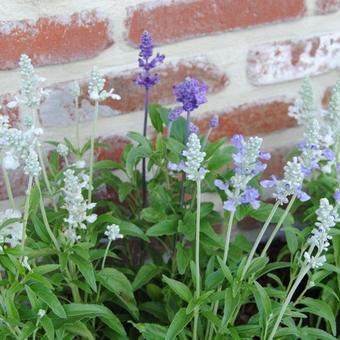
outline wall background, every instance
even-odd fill
[[[154,1],[138,0],[1,0],[0,13],[0,103],[5,104],[10,100],[20,86],[17,64],[21,52],[30,55],[40,75],[47,78],[46,85],[52,92],[42,104],[39,116],[47,139],[61,140],[65,137],[74,138],[74,113],[72,101],[67,89],[71,81],[80,80],[83,86],[82,109],[82,135],[85,140],[91,133],[91,104],[86,96],[88,75],[93,65],[97,65],[118,94],[122,96],[122,102],[107,101],[100,109],[99,131],[101,139],[113,145],[110,151],[101,150],[99,156],[119,159],[120,153],[126,142],[125,133],[131,130],[142,131],[142,93],[132,82],[137,73],[138,39],[145,28],[152,34],[157,45],[156,51],[166,55],[166,63],[158,70],[162,81],[153,91],[153,99],[169,105],[174,104],[172,85],[190,75],[206,81],[210,88],[209,102],[201,107],[195,114],[196,122],[204,129],[211,113],[219,113],[221,125],[215,137],[239,132],[247,135],[258,134],[264,136],[266,148],[274,154],[269,171],[280,172],[288,150],[301,138],[301,131],[287,115],[288,106],[296,96],[303,77],[310,76],[318,102],[326,104],[329,88],[337,81],[340,62],[340,0],[158,0]],[[21,196],[25,187],[23,174],[12,173],[16,195]],[[20,120],[21,112],[4,109],[0,113],[10,114],[14,123]],[[0,174],[0,200],[5,203],[6,195]]]

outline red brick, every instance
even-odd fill
[[[265,163],[268,165],[262,177],[264,179],[270,178],[269,177],[274,174],[280,178],[283,174],[283,168],[292,155],[292,151],[294,150],[295,146],[291,144],[284,147],[276,148],[267,150],[271,153],[271,160]],[[286,142],[289,143],[289,141]]]
[[[291,40],[269,43],[258,45],[249,50],[248,57],[247,73],[250,81],[253,85],[262,85],[282,82],[305,77],[305,76],[316,75],[328,72],[340,66],[340,33],[330,33],[309,38],[302,40]]]
[[[318,14],[326,14],[330,13],[335,12],[340,9],[340,0],[317,0],[316,7],[317,5],[316,12]]]
[[[264,102],[258,102],[246,104],[220,111],[211,113],[204,117],[199,119],[195,122],[199,127],[202,133],[206,132],[208,128],[208,124],[210,119],[213,114],[218,114],[220,123],[218,128],[213,130],[211,136],[211,140],[216,140],[222,137],[230,137],[235,134],[238,133],[248,136],[259,134],[263,134],[295,126],[296,120],[288,116],[288,107],[292,104],[292,100],[287,100],[283,98],[277,98]]]
[[[17,107],[10,109],[7,106],[8,103],[14,100],[14,96],[10,94],[3,94],[5,95],[1,95],[0,97],[1,115],[5,115],[9,117],[10,124],[12,127],[16,127],[19,121],[19,111],[18,107]]]
[[[157,72],[160,78],[160,82],[151,90],[150,97],[151,102],[166,104],[172,103],[176,100],[173,94],[173,85],[184,80],[188,76],[203,80],[208,84],[210,93],[215,93],[220,91],[226,87],[229,83],[229,79],[225,73],[221,71],[213,64],[204,58],[196,58],[192,60],[182,60],[175,64],[168,63],[159,68]],[[110,99],[100,105],[100,116],[113,116],[122,113],[126,113],[142,109],[144,104],[144,93],[142,89],[133,83],[138,73],[138,69],[121,73],[108,73],[105,75],[107,89],[114,87],[115,92],[122,96],[122,101],[114,101]],[[68,126],[74,119],[74,107],[73,100],[67,89],[69,85],[64,83],[50,87],[51,93],[47,99],[42,103],[40,114],[42,123],[44,127],[59,126]],[[81,114],[82,120],[90,120],[94,111],[87,95],[88,85],[88,79],[81,81],[82,93],[84,94],[81,98]]]
[[[30,56],[35,65],[43,65],[64,63],[72,61],[90,58],[95,56],[113,44],[110,22],[107,18],[103,18],[96,12],[83,11],[79,13],[75,13],[70,16],[57,17],[57,16],[40,18],[36,21],[30,21],[26,20],[18,21],[0,21],[0,69],[9,69],[16,68],[21,54],[24,53]]]
[[[105,160],[112,160],[116,162],[121,162],[121,160],[122,154],[126,145],[131,143],[129,139],[125,137],[114,135],[115,136],[106,137],[102,137],[98,138],[97,142],[107,144],[107,147],[101,147],[97,148],[96,153],[96,158],[98,161]]]
[[[127,22],[128,32],[128,39],[136,45],[144,29],[148,31],[152,34],[153,38],[156,43],[166,43],[191,37],[232,30],[240,28],[245,28],[263,24],[300,18],[304,14],[305,8],[303,0],[237,0],[232,1],[218,0],[198,0],[194,1],[173,1],[166,3],[158,1],[154,1],[131,8],[129,10]]]

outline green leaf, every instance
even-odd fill
[[[75,253],[70,255],[70,259],[78,268],[84,278],[88,284],[89,284],[93,291],[97,292],[97,287],[95,278],[94,269],[91,262],[90,263],[89,254],[87,258],[86,258],[82,256],[78,253]]]
[[[178,271],[182,276],[185,273],[186,269],[190,262],[192,255],[192,250],[193,249],[184,247],[181,243],[177,243],[176,246],[176,260]]]
[[[193,316],[193,313],[189,314],[186,314],[186,310],[185,308],[181,308],[176,314],[173,319],[169,327],[166,335],[165,340],[173,340],[177,337],[176,336],[180,334],[186,326],[191,320]]]
[[[141,267],[136,275],[132,285],[134,291],[138,290],[140,288],[150,281],[156,276],[159,274],[159,268],[153,264],[146,264]]]
[[[134,168],[140,159],[149,157],[151,153],[150,148],[151,147],[140,146],[136,146],[138,147],[134,147],[128,152],[126,162],[126,170],[129,177],[132,178],[133,174]]]
[[[116,162],[115,162],[111,160],[100,160],[102,161],[98,161],[93,164],[93,169],[96,170],[104,170],[109,169],[107,170],[121,169],[121,165]]]
[[[66,318],[66,314],[64,309],[58,299],[52,291],[42,284],[38,283],[34,283],[30,285],[30,287],[34,292],[40,300],[47,304],[56,315],[61,318]]]
[[[338,339],[334,337],[323,330],[309,327],[303,327],[300,332],[300,335],[302,339],[311,339],[312,336],[315,340],[334,340]]]
[[[251,274],[256,274],[257,272],[262,270],[265,267],[269,260],[268,257],[264,256],[260,257],[258,257],[252,260],[252,261],[249,267],[246,275],[247,275],[248,278]]]
[[[139,313],[134,295],[132,286],[130,282],[123,273],[113,268],[105,268],[96,274],[99,282],[107,289],[111,292],[122,302],[125,307],[135,319],[138,319]]]
[[[109,327],[114,331],[120,335],[127,336],[123,326],[118,318],[106,307],[102,305],[92,304],[82,304],[72,303],[64,305],[65,311],[68,318],[74,318],[78,320],[81,320],[85,318],[94,318],[98,317]]]
[[[270,299],[265,289],[256,281],[254,281],[254,286],[252,287],[252,291],[254,295],[256,303],[258,309],[260,314],[260,318],[262,319],[263,324],[263,328],[264,326],[268,320],[270,314],[272,309]]]
[[[121,182],[119,186],[118,193],[119,201],[122,202],[123,202],[130,193],[134,190],[134,186],[131,183],[127,182]]]
[[[43,317],[42,317],[40,321],[43,328],[48,339],[50,340],[54,340],[54,328],[53,323],[50,318],[46,315]]]
[[[156,131],[160,133],[163,133],[163,122],[160,114],[160,110],[166,110],[168,113],[168,109],[164,108],[159,105],[155,104],[151,104],[150,106],[149,104],[149,114],[151,121],[152,124]]]
[[[65,324],[65,326],[64,327],[66,331],[74,335],[82,337],[82,339],[95,340],[95,338],[85,324],[80,321],[76,321],[69,325],[70,324]]]
[[[189,288],[183,283],[169,278],[164,275],[163,276],[163,280],[179,297],[185,301],[188,302],[192,299],[192,294]]]
[[[165,326],[157,325],[159,324],[147,323],[135,323],[131,322],[136,329],[143,335],[143,339],[148,340],[157,340],[164,339],[166,335],[167,329]]]
[[[137,132],[136,132],[131,131],[127,133],[127,136],[138,143],[143,147],[149,151],[150,152],[152,151],[151,144],[147,137],[145,137],[141,134]]]
[[[157,236],[172,235],[176,233],[177,229],[177,217],[173,216],[154,225],[150,228],[147,230],[146,235],[149,236],[153,236],[153,237]]]
[[[164,219],[165,217],[166,219],[166,214],[161,209],[154,207],[146,207],[148,208],[144,208],[141,213],[141,216],[144,220],[148,222],[155,223]]]
[[[220,257],[217,258],[217,259],[219,263],[221,269],[225,277],[229,283],[230,284],[232,284],[233,280],[233,277],[230,270],[226,264],[224,263]]]
[[[327,321],[328,321],[332,331],[333,335],[336,335],[336,322],[335,317],[329,304],[324,301],[310,298],[309,299],[308,297],[301,300],[301,304],[303,304],[308,307],[301,308],[301,312],[308,312],[316,315],[323,318]]]

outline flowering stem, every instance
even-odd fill
[[[234,219],[235,211],[232,211],[230,214],[227,228],[225,237],[224,254],[223,259],[223,263],[226,264],[227,262],[228,255],[229,251],[230,240],[231,236],[231,232]],[[213,333],[213,327],[211,322],[210,322],[207,330],[208,338],[210,340],[212,339]],[[216,301],[212,308],[213,310],[214,315],[217,315],[218,306],[220,301]],[[222,286],[221,284],[218,288],[218,292],[222,291]]]
[[[94,153],[94,146],[97,128],[97,123],[99,107],[99,102],[95,101],[94,119],[93,121],[92,132],[90,150],[90,155],[89,174],[89,180],[88,199],[88,203],[90,204],[92,200],[92,193],[93,173]]]
[[[21,244],[21,250],[23,251],[25,246],[26,234],[26,230],[28,221],[29,213],[30,201],[32,186],[33,182],[33,178],[34,177],[30,176],[28,182],[28,188],[27,188],[25,204],[24,210],[23,223],[22,233]]]
[[[183,172],[182,175],[180,191],[180,206],[182,207],[184,204],[185,192],[184,183],[186,179],[186,174],[187,173]],[[185,140],[185,144],[187,143],[189,134],[190,126],[190,111],[187,111],[186,128]]]
[[[143,207],[146,207],[147,203],[147,195],[146,176],[146,160],[144,157],[142,160],[142,201]],[[146,137],[147,135],[147,128],[148,116],[149,96],[149,92],[148,88],[145,89],[144,104],[144,119],[143,132],[143,136]]]
[[[45,226],[46,229],[54,245],[58,252],[60,252],[60,248],[58,242],[55,237],[53,233],[49,224],[45,208],[43,200],[43,198],[39,182],[38,178],[35,178],[35,182],[38,190],[39,191],[40,201],[40,208]]]
[[[105,251],[101,266],[101,270],[103,270],[105,268],[105,264],[108,253],[109,250],[112,242],[112,240],[109,240],[107,245]],[[101,286],[100,282],[98,288],[97,293],[96,300],[98,303],[99,299],[101,290]]]
[[[6,188],[7,193],[10,204],[13,210],[17,209],[15,203],[11,186],[7,169],[3,166],[2,169],[4,181]]]
[[[263,249],[260,256],[265,256],[266,253],[273,240],[275,237],[281,226],[285,220],[296,198],[296,194],[294,194],[291,198],[289,203],[276,226],[272,232]]]
[[[272,340],[274,337],[280,324],[286,310],[296,290],[306,274],[310,269],[310,265],[303,267],[299,274],[295,282],[285,299],[275,323],[271,333],[267,340]]]
[[[253,245],[248,257],[241,276],[241,281],[243,280],[244,276],[249,268],[259,244],[262,239],[262,238],[274,216],[281,202],[277,201],[273,207],[264,224]],[[265,256],[265,253],[262,253],[261,256]]]
[[[196,299],[198,299],[200,295],[200,247],[200,221],[201,199],[201,182],[202,181],[198,180],[196,181],[197,187],[197,194],[196,199],[197,197],[196,218],[196,233],[195,256],[195,261],[196,281]],[[194,310],[194,320],[193,339],[196,340],[197,338],[197,332],[199,313],[199,306],[196,306]]]
[[[202,144],[202,150],[204,150],[208,142],[209,137],[212,131],[212,128],[210,127],[207,132],[204,138],[204,140]]]

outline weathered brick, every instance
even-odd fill
[[[247,72],[250,82],[254,85],[262,85],[276,83],[305,77],[306,76],[315,75],[327,72],[337,68],[340,64],[340,33],[331,33],[300,40],[291,40],[269,43],[258,45],[250,49],[248,56]]]
[[[152,35],[156,43],[166,43],[191,37],[226,31],[241,28],[245,28],[262,24],[288,20],[299,18],[304,14],[305,8],[303,0],[239,0],[235,1],[215,0],[197,0],[195,1],[169,1],[165,3],[162,1],[154,1],[134,7],[129,9],[127,22],[128,32],[128,39],[136,45],[139,41],[140,35],[145,30],[149,31]]]
[[[328,87],[325,91],[323,95],[322,102],[323,107],[327,109],[328,107],[329,102],[332,92],[332,87]]]
[[[18,107],[13,108],[9,109],[7,106],[8,103],[14,100],[14,96],[10,94],[2,94],[4,95],[0,95],[0,97],[1,115],[5,115],[9,117],[10,125],[14,127],[16,127],[19,121],[19,111]]]
[[[165,104],[173,103],[175,99],[173,92],[173,85],[184,80],[185,77],[191,76],[204,81],[208,84],[210,93],[215,93],[220,91],[228,85],[229,81],[228,76],[205,58],[195,58],[191,60],[182,60],[176,63],[167,63],[157,69],[160,79],[160,83],[155,86],[151,91],[150,96],[150,101]],[[100,105],[100,116],[104,117],[117,115],[121,113],[126,113],[142,109],[144,104],[144,93],[142,89],[133,83],[139,71],[137,69],[121,73],[109,73],[105,74],[107,90],[114,87],[115,92],[121,95],[122,101],[116,101],[109,99]],[[74,107],[73,100],[68,90],[70,84],[63,83],[50,87],[51,93],[41,105],[40,115],[43,126],[47,127],[60,126],[66,126],[74,120]],[[88,78],[81,81],[82,92],[80,116],[82,120],[89,120],[92,116],[93,112],[93,108],[87,95],[88,85]]]
[[[111,25],[109,19],[101,16],[95,11],[84,11],[79,13],[75,13],[70,16],[61,16],[43,17],[35,21],[24,20],[18,21],[0,21],[0,69],[9,69],[16,68],[21,54],[24,53],[29,55],[35,65],[43,65],[64,63],[72,61],[85,59],[96,56],[103,50],[107,48],[113,44]]]
[[[100,147],[96,149],[96,158],[98,161],[105,160],[112,160],[116,162],[120,162],[122,154],[126,145],[131,143],[129,139],[125,137],[121,136],[115,135],[114,136],[100,137],[97,140],[97,142],[106,144],[108,146],[106,147]]]
[[[319,14],[326,14],[330,13],[335,12],[340,9],[340,0],[317,0],[316,7],[316,13]]]
[[[292,118],[288,116],[288,107],[292,104],[292,100],[281,98],[276,98],[266,101],[244,104],[236,107],[228,108],[223,111],[212,112],[202,118],[198,118],[195,122],[199,127],[202,133],[206,132],[208,128],[208,124],[210,119],[213,114],[218,114],[220,123],[218,128],[213,130],[211,136],[211,140],[216,140],[222,137],[230,137],[235,134],[238,133],[248,136],[259,134],[263,134],[291,127],[296,125],[296,121]]]

